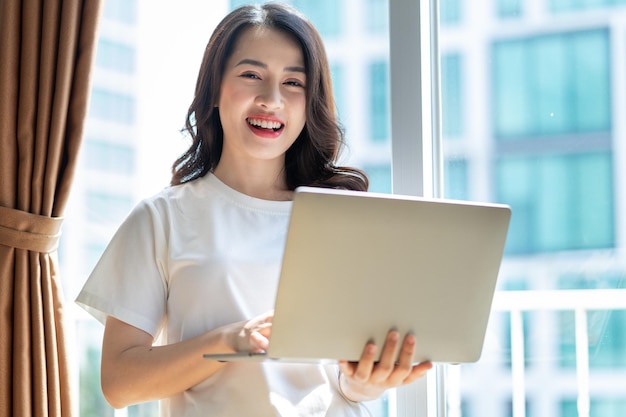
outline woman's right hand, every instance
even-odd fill
[[[258,352],[266,350],[269,344],[269,340],[274,312],[271,310],[248,321],[233,324],[234,328],[232,334],[230,343],[235,351],[239,351]]]

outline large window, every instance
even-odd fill
[[[513,215],[483,357],[478,363],[447,369],[448,384],[456,388],[448,394],[446,411],[452,416],[613,417],[624,413],[624,402],[626,382],[625,351],[626,317],[624,234],[623,200],[626,193],[622,164],[625,104],[623,100],[626,58],[623,35],[626,24],[626,10],[615,1],[498,0],[493,13],[475,13],[468,8],[451,24],[447,8],[454,2],[441,0],[440,50],[444,175],[444,193],[447,197],[504,202],[512,207]]]
[[[438,367],[426,383],[395,392],[370,405],[374,417],[424,417],[440,405],[438,417],[621,417],[626,414],[626,229],[626,117],[626,2],[615,0],[497,0],[482,8],[460,0],[416,1],[363,0],[293,1],[321,30],[329,56],[338,111],[349,144],[344,160],[368,171],[372,191],[391,192],[394,184],[414,181],[414,172],[424,184],[441,182],[444,197],[508,203],[514,211],[483,356],[476,364]],[[63,246],[83,245],[81,253],[61,249],[61,254],[82,253],[84,265],[64,271],[70,302],[86,278],[85,274],[105,247],[103,243],[138,199],[167,185],[167,178],[149,190],[132,188],[155,177],[150,161],[161,158],[164,172],[178,155],[169,144],[177,141],[193,91],[194,79],[205,42],[217,21],[230,9],[248,2],[240,0],[211,1],[208,13],[199,12],[203,3],[183,2],[177,7],[190,9],[177,16],[165,13],[157,26],[161,32],[142,33],[144,47],[167,27],[171,40],[157,43],[159,60],[147,65],[137,38],[142,8],[166,7],[161,3],[109,0],[106,4],[83,155],[83,175],[78,175],[71,202],[75,215],[67,215]],[[80,353],[81,416],[155,416],[156,402],[115,412],[103,401],[99,386],[99,348],[102,326],[76,311]],[[387,20],[411,15],[419,3],[423,11],[439,12],[440,24],[431,26],[433,43],[408,38],[400,58],[389,59],[389,32],[397,29],[400,22]],[[429,45],[438,45],[432,66],[440,83],[432,86],[432,95],[421,85],[418,93],[399,109],[412,117],[403,132],[391,120],[398,87],[411,92],[425,69],[410,59],[429,56]],[[416,143],[426,154],[405,166],[392,163],[393,146]],[[169,65],[177,75],[192,67],[191,75],[168,77],[141,89],[135,87]],[[393,65],[412,70],[404,85],[397,87]],[[179,115],[171,126],[154,109],[159,106]],[[186,96],[175,109],[165,91],[184,91]],[[444,402],[432,401],[432,392],[446,386]],[[409,29],[428,31],[428,15]],[[141,95],[159,90],[159,99],[146,101]],[[94,179],[110,186],[94,191]],[[201,48],[184,49],[200,38]],[[187,41],[171,49],[178,37]]]

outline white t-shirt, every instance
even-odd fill
[[[109,315],[145,331],[166,344],[182,341],[223,325],[252,318],[273,308],[290,210],[292,202],[262,200],[245,195],[228,187],[211,173],[185,184],[167,188],[155,196],[143,201],[135,208],[117,231],[76,300],[84,308],[103,323]],[[230,363],[205,381],[175,396],[161,401],[161,415],[170,417],[223,416],[360,416],[369,415],[365,406],[345,400],[338,391],[336,366],[264,363]]]

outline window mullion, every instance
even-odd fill
[[[442,174],[439,75],[439,63],[437,41],[438,0],[422,1],[415,0],[406,2],[389,1],[390,37],[390,87],[392,150],[392,187],[394,193],[432,197],[441,195]]]
[[[390,96],[391,110],[392,188],[394,193],[430,197],[441,196],[441,178],[440,113],[438,77],[437,22],[437,0],[423,1],[395,1],[389,0],[390,56]],[[442,393],[443,373],[439,366],[436,371],[432,371],[423,379],[411,385],[399,388],[395,396],[397,417],[428,417],[445,415],[444,399]]]

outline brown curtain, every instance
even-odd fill
[[[33,416],[70,416],[72,412],[72,389],[63,314],[63,303],[56,254],[63,215],[73,177],[88,104],[90,77],[102,0],[0,0],[0,416],[28,417]]]

